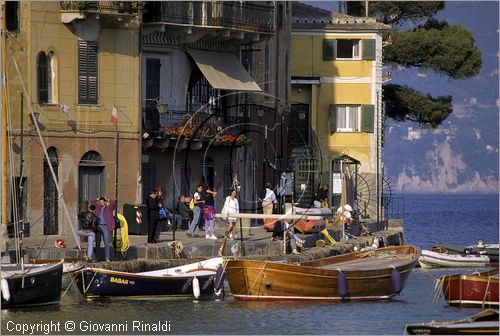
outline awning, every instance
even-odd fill
[[[218,52],[195,50],[189,49],[188,53],[194,60],[200,70],[211,85],[213,87],[220,90],[239,91],[262,91],[260,87],[256,83],[235,56],[230,54]]]

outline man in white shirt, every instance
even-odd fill
[[[271,214],[273,213],[273,209],[276,205],[277,204],[277,200],[276,196],[274,192],[271,188],[271,184],[272,183],[268,182],[265,185],[265,195],[262,199],[262,203],[263,213],[266,214]]]

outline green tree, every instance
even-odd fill
[[[481,53],[474,44],[473,34],[461,25],[437,21],[433,16],[439,11],[444,9],[445,5],[444,1],[376,1],[368,2],[369,14],[388,24],[393,25],[393,29],[390,34],[392,42],[383,49],[384,63],[393,67],[417,68],[422,71],[432,71],[456,80],[469,78],[478,74],[481,68]],[[410,120],[414,121],[425,127],[438,127],[452,111],[452,97],[435,97],[417,91],[405,86],[392,84],[384,86],[384,99],[386,103],[386,116],[400,121]],[[358,5],[352,4],[346,8],[353,8],[353,15],[364,13],[364,2],[358,2]],[[402,30],[402,26],[408,27],[413,24],[413,28]]]

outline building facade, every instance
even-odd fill
[[[368,17],[355,17],[327,11],[294,1],[293,8],[292,41],[292,74],[291,115],[289,134],[289,149],[291,164],[295,170],[296,184],[305,186],[304,200],[308,201],[312,199],[314,191],[320,184],[329,183],[329,204],[336,207],[342,203],[354,204],[362,218],[380,218],[381,178],[381,141],[383,125],[382,98],[382,33],[391,28]]]
[[[289,79],[290,4],[286,2],[185,1],[181,2],[147,2],[144,9],[142,43],[142,109],[143,115],[142,166],[143,198],[156,186],[163,187],[167,206],[174,206],[180,194],[192,196],[197,184],[206,179],[206,183],[217,192],[216,207],[219,211],[231,188],[238,188],[242,211],[258,211],[257,194],[267,180],[275,182],[280,170],[285,170],[283,121],[288,107]]]
[[[25,223],[25,235],[34,236],[48,235],[71,236],[76,226],[76,216],[81,202],[101,196],[118,199],[119,203],[140,201],[141,116],[140,109],[140,2],[21,2],[7,1],[5,5],[8,31],[6,49],[8,88],[9,143],[12,154],[9,158],[12,167],[10,184],[13,186],[9,209],[9,222],[22,219]],[[16,219],[15,207],[19,209],[20,218]],[[54,181],[51,170],[55,173],[58,185]]]

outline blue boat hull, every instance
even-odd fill
[[[166,296],[174,298],[178,297],[189,298],[194,298],[194,276],[146,276],[134,273],[110,271],[110,270],[88,268],[76,273],[76,283],[79,289],[85,297],[89,298],[102,297],[155,297]],[[213,274],[200,275],[196,277],[199,284],[200,295],[212,295],[214,292],[214,286],[215,270]]]

